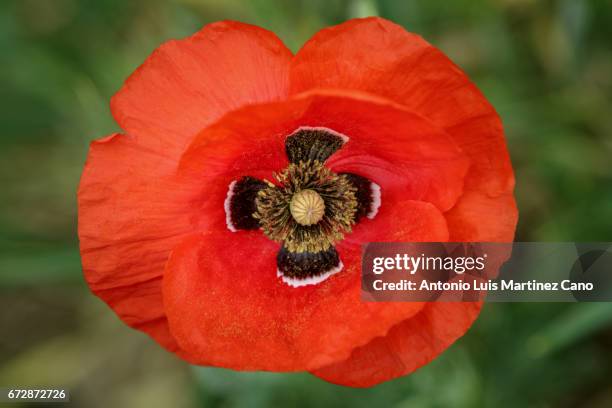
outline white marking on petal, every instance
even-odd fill
[[[329,133],[342,139],[344,145],[345,144],[351,139],[348,136],[334,130],[326,127],[316,126],[300,126],[287,137],[289,137],[293,135],[301,130],[306,130],[323,131]]]
[[[381,205],[381,187],[377,184],[373,182],[370,182],[371,194],[372,202],[370,208],[370,210],[366,216],[369,219],[373,219],[377,214]]]
[[[319,283],[325,280],[331,276],[339,272],[343,269],[343,264],[341,260],[339,260],[339,264],[335,267],[319,275],[309,277],[302,279],[293,278],[284,276],[281,271],[277,268],[277,276],[281,278],[283,282],[290,286],[295,288],[310,285],[314,285]]]
[[[226,224],[228,229],[232,232],[236,232],[237,230],[233,224],[231,220],[231,200],[234,195],[234,188],[237,182],[238,181],[232,181],[229,185],[227,194],[226,198],[224,202],[224,208],[226,216]]]

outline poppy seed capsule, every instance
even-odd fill
[[[304,226],[312,225],[318,223],[323,217],[325,210],[325,205],[323,200],[318,193],[313,190],[305,189],[294,194],[290,203],[290,211],[295,221]]]

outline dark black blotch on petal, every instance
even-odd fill
[[[339,135],[322,129],[314,128],[304,128],[299,130],[288,136],[285,143],[286,153],[290,162],[298,164],[301,161],[318,161],[322,163],[326,160],[344,144],[344,139]]]
[[[266,183],[250,176],[245,176],[236,182],[232,190],[233,194],[230,199],[229,205],[230,213],[230,219],[233,227],[237,230],[251,230],[259,228],[259,221],[252,216],[256,211],[256,198],[259,191],[266,187]]]
[[[366,178],[362,176],[350,173],[343,173],[343,175],[347,177],[351,183],[357,190],[355,193],[358,205],[355,212],[354,221],[356,222],[367,215],[371,211],[373,203],[372,188],[372,183]]]
[[[278,270],[286,277],[297,279],[302,279],[319,276],[339,266],[340,260],[336,250],[333,246],[324,251],[316,252],[290,252],[283,246],[278,253],[277,258],[277,262]]]

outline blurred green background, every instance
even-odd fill
[[[2,0],[0,6],[0,385],[53,385],[71,388],[74,407],[310,406],[471,407],[482,406],[511,407],[612,407],[612,304],[489,304],[469,334],[435,361],[413,375],[367,390],[341,388],[304,374],[239,373],[218,369],[189,367],[154,344],[145,335],[127,328],[97,299],[88,292],[81,275],[76,234],[75,193],[89,141],[118,130],[109,113],[109,99],[128,75],[164,40],[188,36],[209,21],[235,19],[260,25],[277,33],[294,52],[317,30],[355,16],[378,15],[394,20],[438,46],[469,74],[502,115],[516,172],[520,221],[516,239],[524,241],[612,241],[612,1],[557,1],[513,0],[481,1],[301,0],[224,0],[90,0]]]

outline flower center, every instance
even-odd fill
[[[246,175],[230,182],[224,205],[227,227],[231,232],[260,229],[267,237],[282,244],[277,254],[277,275],[287,284],[294,287],[316,284],[341,271],[344,266],[334,245],[351,231],[352,226],[364,218],[374,219],[381,204],[381,191],[379,186],[362,175],[351,173],[336,174],[324,165],[328,158],[349,141],[349,137],[327,128],[319,127],[299,127],[285,139],[285,151],[290,163],[285,169],[274,175],[276,183],[259,179]]]
[[[293,217],[300,225],[305,226],[316,224],[323,218],[325,210],[325,205],[323,200],[317,192],[309,189],[305,189],[294,194],[289,205],[290,212]]]
[[[358,205],[355,188],[346,175],[337,175],[317,160],[289,164],[287,168],[274,175],[279,185],[270,183],[258,192],[256,200],[256,211],[252,216],[258,220],[264,233],[273,240],[283,243],[290,252],[317,252],[327,250],[336,242],[342,239],[345,232],[350,232],[352,226],[355,222],[355,215]]]

